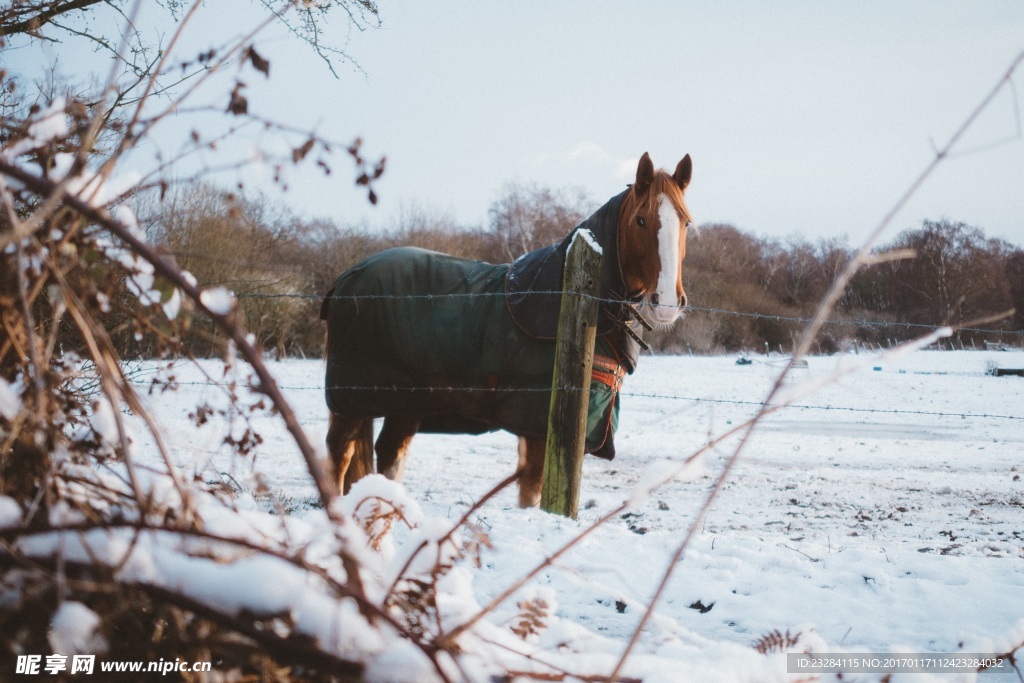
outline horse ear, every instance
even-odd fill
[[[686,154],[684,158],[679,162],[672,177],[680,188],[684,191],[690,182],[692,171],[692,163],[690,155]]]
[[[654,181],[654,165],[649,155],[646,151],[640,159],[638,165],[635,185],[634,188],[637,193],[645,193]]]

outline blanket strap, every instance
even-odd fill
[[[626,374],[626,370],[616,359],[609,357],[595,354],[593,362],[592,377],[592,381],[597,381],[609,387],[613,393],[617,393],[620,389],[624,378]]]

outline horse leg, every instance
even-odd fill
[[[546,438],[540,438],[520,437],[518,449],[519,456],[518,469],[519,505],[523,508],[536,506],[540,504],[546,446]]]
[[[344,416],[331,412],[326,442],[331,462],[332,472],[339,490],[346,495],[355,481],[373,472],[373,418],[354,418]]]
[[[419,428],[422,418],[418,416],[390,416],[385,418],[382,429],[375,446],[377,461],[378,472],[393,480],[401,480],[410,443]]]
[[[365,418],[353,443],[354,452],[344,479],[344,493],[348,492],[356,481],[374,472],[373,433],[373,418]]]

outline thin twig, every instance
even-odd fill
[[[248,334],[237,321],[232,312],[226,313],[214,312],[203,302],[201,290],[178,267],[135,234],[129,227],[111,217],[104,209],[95,207],[75,196],[68,195],[64,199],[65,204],[89,220],[105,228],[122,240],[139,256],[149,262],[160,276],[166,279],[179,289],[233,341],[242,357],[252,366],[260,382],[257,390],[268,396],[280,414],[304,458],[325,509],[329,510],[331,499],[337,494],[336,487],[324,471],[316,452],[298,422],[297,418],[259,354],[248,339]],[[0,157],[0,172],[21,182],[43,196],[55,189],[55,184],[48,179],[36,176]]]
[[[913,182],[867,238],[858,252],[836,279],[820,303],[812,320],[805,328],[795,347],[792,357],[780,373],[764,403],[771,404],[781,390],[796,362],[806,356],[825,321],[853,277],[870,258],[870,250],[896,216],[930,176],[1003,87],[1012,80],[1013,73],[1024,60],[1024,50],[1012,62],[1008,70],[933,159]],[[756,426],[767,413],[763,408],[755,417],[726,462],[719,477],[677,549],[635,631],[608,679],[613,682],[619,675],[657,604],[674,570],[729,475],[743,452]]]

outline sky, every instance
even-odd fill
[[[381,202],[373,208],[351,183],[351,165],[340,160],[329,178],[312,168],[289,171],[285,201],[303,215],[385,228],[412,211],[438,215],[465,226],[487,225],[489,206],[513,183],[582,190],[599,205],[631,181],[638,158],[647,150],[657,165],[670,170],[688,152],[695,166],[687,203],[699,223],[730,223],[750,232],[781,238],[847,236],[854,244],[870,233],[1024,49],[1024,1],[970,2],[928,1],[837,3],[796,0],[784,3],[604,2],[423,2],[396,0],[380,2],[381,27],[359,31],[339,20],[331,24],[324,39],[345,49],[355,63],[339,63],[337,79],[309,49],[275,29],[256,38],[255,46],[271,63],[271,79],[243,71],[251,111],[346,142],[360,136],[367,158],[387,157],[387,171],[376,187]],[[928,219],[950,219],[981,227],[989,235],[1024,245],[1024,145],[1019,86],[1002,90],[956,149],[893,222],[888,237]],[[223,2],[204,7],[182,50],[199,50],[255,23],[258,3]],[[253,133],[245,144],[282,152],[288,147],[271,132]],[[270,187],[268,171],[251,167],[242,172],[248,187]],[[1024,84],[1024,65],[1014,83]]]

